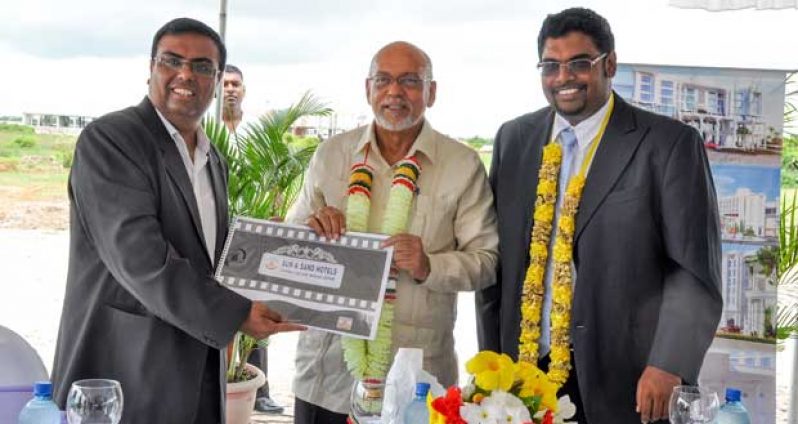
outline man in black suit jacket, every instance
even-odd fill
[[[577,151],[572,169],[581,167],[580,159],[587,158],[586,182],[576,217],[572,263],[574,279],[570,326],[573,369],[561,391],[577,401],[578,421],[603,424],[649,422],[667,418],[669,397],[674,386],[681,383],[695,384],[705,353],[711,342],[721,314],[719,226],[716,199],[708,162],[698,133],[682,123],[629,106],[610,90],[617,63],[612,33],[606,20],[591,10],[576,8],[546,17],[538,39],[542,88],[551,106],[504,123],[496,136],[490,176],[498,214],[500,242],[499,282],[477,294],[480,347],[518,356],[521,314],[520,307],[525,270],[529,264],[530,237],[543,145],[560,138],[560,130],[569,128],[577,135]],[[540,366],[548,365],[547,348],[542,347]],[[600,143],[591,163],[589,151],[592,143]],[[599,140],[601,123],[607,113],[609,121]]]
[[[301,327],[283,322],[278,314],[217,284],[213,277],[214,265],[220,256],[228,223],[227,204],[227,176],[225,164],[201,130],[200,121],[211,101],[225,64],[226,50],[217,33],[199,21],[183,18],[170,21],[156,33],[153,41],[148,96],[137,106],[106,115],[87,126],[78,140],[69,182],[70,212],[70,256],[66,291],[53,372],[56,401],[62,409],[73,381],[93,377],[119,380],[125,395],[122,423],[219,423],[224,421],[224,357],[221,352],[239,330],[258,338]]]

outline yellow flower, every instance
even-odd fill
[[[585,179],[577,175],[577,176],[572,177],[568,184],[566,191],[569,196],[575,197],[579,197],[585,184]]]
[[[546,257],[548,253],[548,247],[543,243],[535,242],[530,245],[530,252],[531,256],[544,257]]]
[[[535,366],[527,362],[519,361],[516,377],[522,381],[522,385],[518,394],[521,397],[541,396],[541,402],[544,407],[551,410],[556,413],[557,407],[557,399],[556,394],[557,390],[557,386],[551,382],[547,376]]]
[[[523,302],[521,307],[522,317],[529,320],[535,319],[539,319],[541,312],[541,305],[538,303],[527,302]]]
[[[564,362],[570,360],[570,351],[568,347],[564,346],[558,346],[556,345],[551,347],[550,356],[552,362]]]
[[[515,366],[511,358],[505,354],[500,354],[490,351],[481,351],[466,363],[466,370],[471,374],[475,376],[475,384],[481,389],[490,391],[498,389],[504,391],[508,391],[513,384],[515,371]]]
[[[540,180],[538,184],[537,193],[539,195],[557,195],[557,185],[555,181],[548,179],[545,180]]]
[[[572,292],[571,288],[567,285],[563,284],[555,284],[553,288],[553,293],[552,300],[557,304],[562,304],[569,303],[572,298]]]
[[[558,227],[560,232],[571,235],[574,234],[575,228],[575,220],[573,216],[564,215],[558,218]]]
[[[561,148],[559,144],[553,143],[549,143],[544,147],[543,152],[543,163],[555,163],[560,164],[562,157],[562,152]]]
[[[525,281],[532,283],[543,281],[543,278],[545,271],[544,267],[540,265],[536,264],[532,264],[528,269],[527,274]]]
[[[570,262],[572,257],[571,245],[565,243],[558,239],[555,243],[553,250],[553,257],[555,261],[560,262]]]
[[[534,214],[534,220],[537,221],[552,222],[554,215],[554,205],[542,205],[537,207],[536,208]]]

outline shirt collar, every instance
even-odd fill
[[[180,142],[185,144],[185,141],[177,128],[172,125],[160,111],[156,106],[155,110],[169,134],[175,142]],[[197,142],[196,149],[203,155],[207,155],[210,150],[210,142],[203,130],[199,129],[197,131]],[[196,151],[195,156],[196,158]]]
[[[552,132],[552,138],[556,138],[563,129],[572,128],[577,138],[577,142],[580,150],[588,146],[598,133],[603,118],[608,111],[609,105],[609,97],[602,107],[592,115],[584,120],[573,126],[563,117],[558,112],[555,116]]]
[[[436,159],[436,151],[434,139],[434,131],[428,120],[424,117],[424,122],[421,130],[419,134],[408,152],[408,157],[416,153],[420,152],[430,163],[434,163]],[[372,121],[363,133],[356,147],[356,152],[361,152],[365,149],[366,145],[371,144],[373,150],[377,147],[375,131],[375,123]]]

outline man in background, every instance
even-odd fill
[[[246,92],[242,71],[236,66],[231,64],[227,64],[224,69],[223,80],[223,110],[222,119],[229,132],[232,134],[236,133],[243,121],[243,114],[242,105]]]
[[[244,116],[242,105],[246,92],[242,70],[235,65],[227,64],[224,69],[222,82],[223,86],[223,122],[231,134],[237,134],[239,130],[243,128]],[[248,359],[249,363],[261,369],[267,379],[265,384],[258,389],[254,409],[259,412],[270,413],[281,413],[284,408],[276,403],[270,396],[268,373],[268,347],[256,347]]]

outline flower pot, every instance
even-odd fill
[[[249,380],[241,382],[227,383],[226,388],[226,424],[248,424],[253,410],[257,389],[266,383],[266,378],[263,372],[256,367],[250,364],[246,364],[246,368],[256,376]]]

